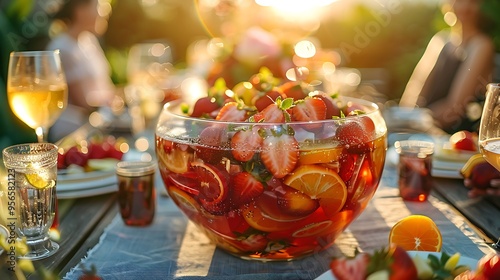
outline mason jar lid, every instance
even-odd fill
[[[434,153],[434,143],[426,141],[416,140],[406,140],[402,141],[396,141],[394,145],[397,153],[401,155],[418,157],[419,158],[426,158]]]
[[[130,161],[122,161],[117,163],[116,168],[116,173],[117,175],[133,177],[138,176],[140,176],[152,174],[155,172],[156,165],[154,162]]]

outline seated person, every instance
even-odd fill
[[[485,31],[485,16],[481,14],[481,6],[486,0],[449,0],[447,4],[451,6],[451,11],[456,15],[457,21],[452,27],[450,31],[441,31],[434,36],[429,43],[421,59],[417,65],[406,87],[399,104],[403,107],[422,107],[429,108],[432,112],[436,125],[446,132],[451,134],[460,130],[477,131],[481,112],[481,106],[478,102],[483,101],[486,90],[486,85],[491,82],[494,62],[494,48],[492,40]]]
[[[58,129],[62,129],[62,136],[74,127],[77,122],[80,126],[87,121],[88,114],[96,108],[103,106],[109,106],[115,94],[115,89],[110,77],[110,68],[103,51],[96,36],[99,20],[103,20],[98,13],[98,0],[67,0],[53,18],[65,24],[65,31],[59,34],[48,43],[47,50],[59,49],[62,63],[68,85],[68,108],[51,130],[52,133],[58,133]]]

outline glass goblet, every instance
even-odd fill
[[[489,84],[487,87],[486,98],[480,123],[479,136],[479,142],[480,151],[486,160],[497,169],[500,170],[500,84]]]
[[[35,130],[39,142],[46,142],[47,132],[48,128],[53,125],[67,106],[68,93],[66,80],[62,68],[58,49],[54,51],[42,51],[12,52],[10,55],[7,84],[7,94],[10,107],[15,115],[22,121]]]
[[[16,222],[16,234],[21,238],[25,238],[29,249],[28,253],[18,257],[34,260],[45,258],[54,254],[60,246],[49,238],[48,232],[54,220],[56,205],[57,153],[57,146],[49,143],[29,143],[27,144],[21,144],[8,147],[3,150],[3,159],[7,173],[8,186],[15,189],[15,209],[18,218]]]

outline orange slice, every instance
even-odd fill
[[[389,243],[394,243],[406,250],[419,251],[427,251],[440,252],[442,245],[442,236],[439,229],[432,219],[426,216],[420,215],[411,215],[402,219],[393,226],[389,235]]]
[[[292,236],[297,238],[313,236],[317,235],[328,229],[333,223],[333,222],[329,220],[325,220],[325,221],[310,224],[296,231],[292,234]]]
[[[329,216],[339,211],[345,204],[347,197],[347,189],[345,184],[338,174],[334,171],[326,167],[315,165],[302,165],[294,170],[292,174],[285,178],[284,183],[289,186],[302,192],[308,195],[313,199],[319,199],[320,204],[324,211]]]
[[[272,232],[288,230],[297,227],[297,223],[293,221],[288,222],[284,221],[278,221],[265,216],[259,208],[253,203],[251,203],[242,208],[242,215],[248,224],[255,229],[266,232]]]
[[[310,164],[325,163],[329,163],[337,161],[342,153],[342,147],[320,147],[309,150],[301,150],[299,156],[299,164]]]
[[[173,149],[168,153],[160,149],[157,149],[157,155],[159,159],[160,163],[164,164],[167,169],[172,172],[180,174],[184,173],[188,171],[188,163],[191,158],[191,154],[185,151],[178,149]]]
[[[174,187],[169,187],[168,190],[169,195],[178,206],[180,208],[185,212],[187,216],[191,217],[199,213],[200,209],[198,202],[197,203],[193,197],[192,197],[187,193]]]

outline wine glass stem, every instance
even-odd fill
[[[35,134],[36,132],[38,142],[41,143],[47,142],[46,136],[45,132],[48,130],[41,127],[37,127],[35,130]]]

